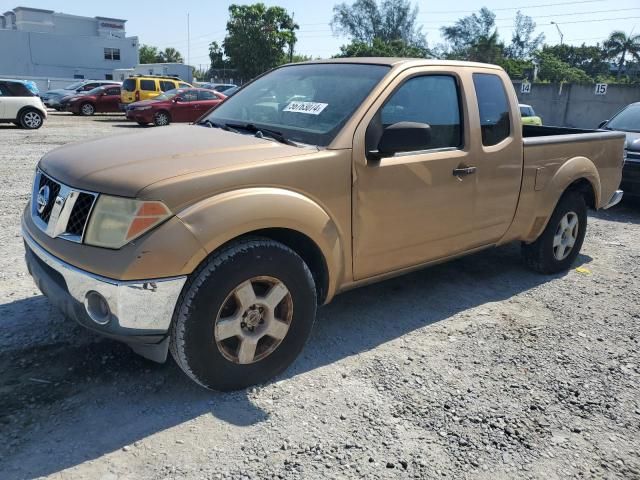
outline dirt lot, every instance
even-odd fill
[[[298,362],[273,383],[231,394],[210,393],[189,382],[172,361],[162,366],[139,358],[123,345],[94,336],[60,315],[35,288],[24,267],[18,217],[28,199],[34,166],[43,154],[60,145],[102,135],[129,134],[138,130],[115,116],[80,118],[54,113],[41,131],[29,132],[0,124],[0,477],[4,480],[33,477],[102,479],[317,478],[474,478],[489,479],[640,478],[640,303],[640,205],[626,203],[608,212],[592,214],[583,252],[573,271],[549,278],[529,272],[520,263],[518,245],[497,249],[342,295],[322,309],[312,337]]]

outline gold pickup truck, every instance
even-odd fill
[[[509,78],[499,66],[431,60],[366,58],[321,61],[282,66],[256,79],[196,123],[65,146],[44,155],[37,167],[31,200],[24,211],[22,226],[28,267],[39,288],[68,315],[92,330],[126,342],[138,353],[162,363],[170,352],[187,375],[205,387],[226,391],[268,380],[292,363],[310,335],[317,308],[345,290],[505,243],[520,241],[525,264],[547,274],[568,269],[580,251],[586,231],[588,208],[603,209],[620,202],[624,133],[521,125],[518,103]]]

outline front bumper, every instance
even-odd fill
[[[623,167],[621,188],[625,191],[625,194],[632,196],[640,196],[640,154],[634,152],[632,153],[628,153],[627,159]]]
[[[35,282],[44,295],[66,315],[82,325],[103,335],[125,342],[138,353],[153,360],[162,362],[166,359],[168,346],[167,334],[178,298],[186,280],[186,276],[135,281],[120,281],[95,275],[66,263],[46,251],[23,229],[27,266]],[[95,295],[97,292],[108,304],[108,312],[100,318],[91,312],[88,294]]]

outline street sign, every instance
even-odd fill
[[[606,95],[608,85],[605,83],[598,83],[597,85],[596,83],[594,94],[597,95]]]
[[[525,94],[529,94],[531,91],[531,83],[527,82],[523,82],[521,85],[521,93]]]

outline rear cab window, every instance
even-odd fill
[[[123,91],[132,92],[136,90],[136,79],[128,78],[129,79],[125,79],[122,85],[122,89]]]
[[[197,92],[199,101],[200,100],[215,100],[219,98],[215,95],[215,93],[209,90],[198,90]]]
[[[510,111],[507,94],[503,83],[501,79],[498,75],[485,73],[473,73],[473,79],[479,111],[482,140],[484,146],[492,146],[497,144],[509,137],[511,132]]]

